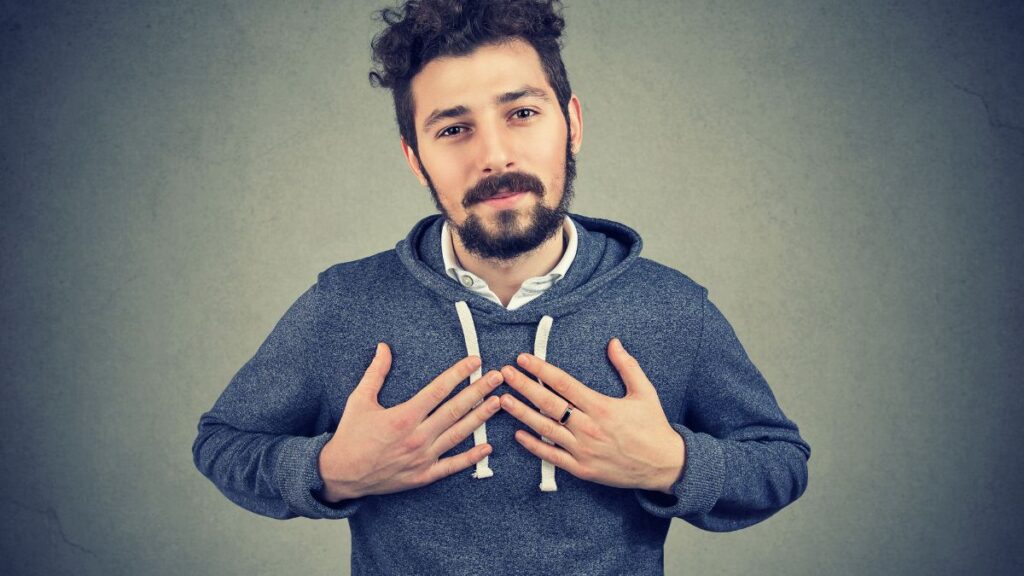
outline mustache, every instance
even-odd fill
[[[543,198],[545,191],[543,184],[536,176],[520,172],[508,172],[486,177],[468,190],[463,200],[463,207],[468,208],[473,204],[485,201],[509,191],[517,191],[530,192]]]

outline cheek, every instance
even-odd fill
[[[536,149],[543,150],[544,157],[548,160],[547,165],[557,168],[563,165],[567,139],[566,125],[562,124],[556,124],[549,129],[543,139],[543,144]],[[563,122],[560,118],[557,122]]]
[[[464,191],[467,178],[466,163],[456,155],[444,155],[435,154],[423,156],[423,164],[439,193],[446,198],[456,194],[460,194]]]
[[[534,157],[535,166],[542,167],[547,177],[553,181],[560,180],[564,169],[566,144],[564,129],[560,132],[554,131],[551,135],[543,139],[542,143],[534,147],[531,152]]]

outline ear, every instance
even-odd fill
[[[579,152],[582,141],[583,133],[583,125],[580,101],[574,93],[568,103],[569,124],[571,132],[570,135],[572,152],[575,154]]]
[[[401,137],[401,143],[402,149],[410,168],[423,187],[428,185],[427,181],[423,174],[417,154],[407,142]]]

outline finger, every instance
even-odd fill
[[[381,388],[390,369],[392,359],[389,347],[384,343],[378,343],[374,357],[357,386],[353,391],[353,395],[362,394],[366,398],[375,403],[378,403],[378,395]]]
[[[505,366],[502,371],[505,381],[513,388],[521,393],[549,419],[560,420],[569,405],[569,401],[541,385],[518,370],[510,366]],[[578,406],[567,424],[572,429],[574,419],[579,420],[583,415],[583,409]]]
[[[434,458],[439,457],[460,444],[500,409],[500,403],[497,397],[491,396],[467,415],[445,431],[439,435],[431,447],[429,452]]]
[[[466,469],[472,466],[490,454],[493,448],[488,444],[482,444],[457,455],[441,459],[436,462],[428,469],[427,476],[427,484],[435,482],[440,479]]]
[[[627,395],[645,395],[653,390],[653,386],[635,358],[627,352],[618,338],[614,338],[609,342],[608,353],[609,358],[625,383]]]
[[[593,407],[607,398],[591,389],[558,367],[530,354],[523,353],[518,356],[517,363],[534,375],[568,401],[585,411],[591,411]]]
[[[434,439],[440,436],[457,423],[472,410],[476,407],[496,388],[503,382],[502,374],[492,370],[461,391],[453,398],[434,411],[421,425],[429,438]]]
[[[572,453],[575,449],[578,443],[577,439],[569,429],[550,418],[544,416],[509,394],[504,394],[501,398],[501,408],[542,436],[552,441]],[[578,416],[574,413],[573,417]]]
[[[481,359],[477,356],[467,356],[447,369],[425,386],[415,395],[404,404],[411,409],[421,421],[426,418],[429,413],[448,397],[458,384],[469,377],[481,364]]]
[[[547,444],[527,432],[519,429],[515,434],[516,440],[530,452],[540,458],[553,464],[553,465],[563,469],[580,478],[583,478],[579,462],[568,452],[561,448]]]

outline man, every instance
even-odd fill
[[[295,303],[202,419],[193,449],[196,465],[229,499],[251,511],[271,517],[348,518],[351,527],[353,574],[657,574],[663,570],[663,545],[671,518],[678,517],[706,530],[730,531],[761,522],[800,496],[806,488],[809,446],[779,408],[774,396],[705,290],[684,275],[639,256],[642,240],[624,224],[567,213],[583,126],[579,99],[571,93],[557,44],[564,23],[554,2],[523,0],[464,2],[425,0],[382,12],[388,27],[374,41],[376,84],[392,89],[403,150],[414,175],[429,189],[441,214],[425,218],[392,250],[329,268]]]

